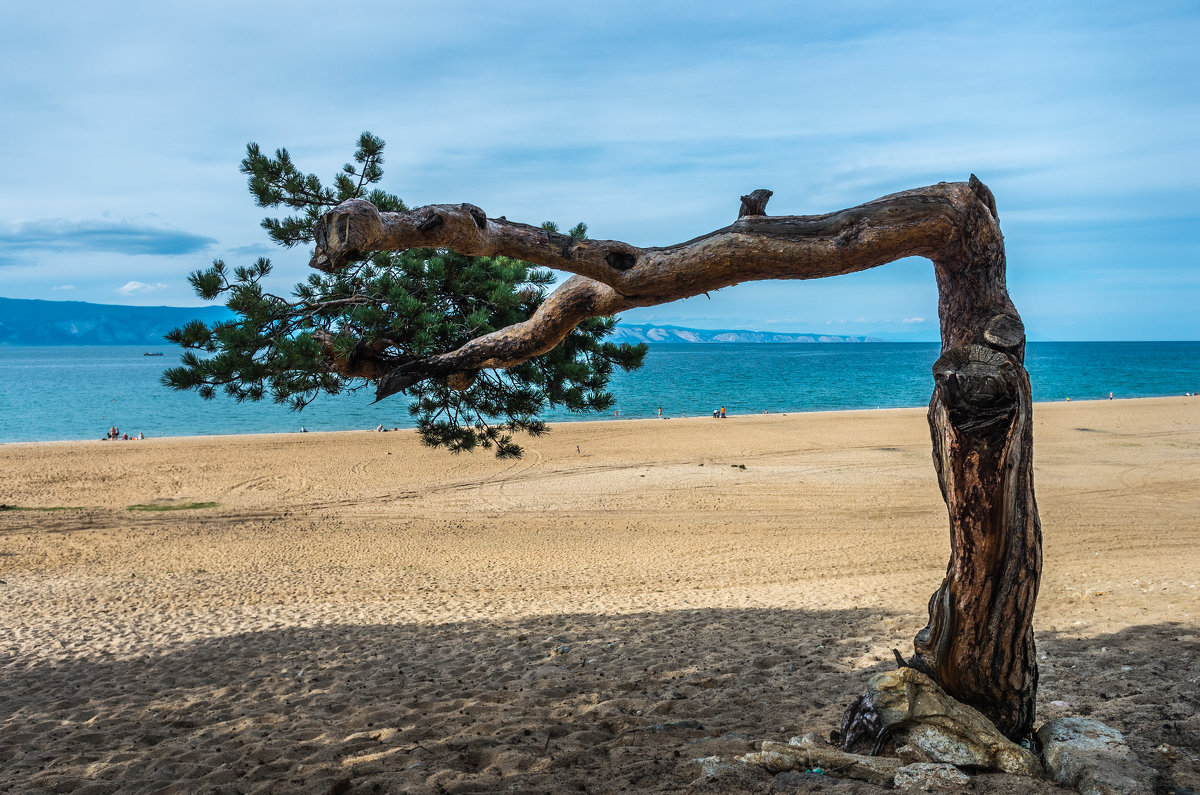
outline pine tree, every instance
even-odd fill
[[[300,411],[320,395],[367,388],[394,367],[457,348],[476,337],[530,318],[556,279],[552,270],[507,257],[471,257],[447,250],[427,248],[375,253],[353,267],[330,274],[315,273],[295,287],[291,299],[268,293],[261,284],[273,267],[267,258],[230,269],[220,260],[188,276],[193,289],[205,301],[222,298],[236,319],[209,325],[197,320],[171,332],[167,338],[185,348],[180,366],[166,370],[161,381],[171,389],[195,391],[208,400],[221,392],[238,401],[270,399]],[[481,369],[469,379],[446,377],[423,380],[405,390],[422,442],[459,452],[483,446],[501,457],[519,457],[523,452],[512,436],[520,430],[537,437],[548,430],[539,416],[551,405],[579,413],[606,411],[615,401],[607,388],[614,366],[627,371],[641,367],[647,346],[606,343],[616,324],[614,317],[586,319],[553,351],[504,370]],[[294,214],[263,219],[262,225],[271,239],[286,248],[313,243],[313,229],[322,214],[348,199],[363,198],[386,211],[408,210],[400,198],[377,187],[382,177],[384,141],[364,131],[353,157],[327,187],[315,175],[299,172],[285,148],[267,156],[252,142],[240,167],[258,207],[287,207]],[[581,222],[567,233],[571,238],[586,239],[586,226]],[[549,221],[543,228],[558,231]]]

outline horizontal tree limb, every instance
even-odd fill
[[[953,240],[962,220],[964,206],[980,201],[967,183],[942,183],[893,194],[853,208],[817,216],[744,216],[728,226],[684,243],[660,248],[641,248],[619,241],[578,239],[548,229],[488,217],[474,204],[424,206],[408,212],[380,212],[369,202],[359,199],[347,201],[322,217],[315,230],[316,250],[310,266],[332,273],[374,251],[427,247],[451,249],[467,256],[507,256],[594,279],[608,285],[625,297],[675,300],[747,281],[767,279],[812,279],[861,271],[907,256],[933,257]]]
[[[404,212],[382,212],[364,199],[347,201],[322,217],[315,230],[316,249],[310,265],[325,272],[335,272],[375,251],[424,247],[450,249],[469,256],[507,256],[578,275],[552,293],[531,319],[480,337],[454,351],[398,366],[379,381],[379,400],[424,379],[484,368],[509,367],[551,350],[584,319],[691,297],[747,281],[770,279],[814,279],[866,270],[907,256],[921,256],[951,264],[959,260],[963,225],[978,206],[994,216],[986,187],[973,178],[971,183],[945,183],[897,193],[852,208],[815,216],[764,216],[769,191],[759,190],[741,198],[740,217],[731,225],[686,242],[666,247],[642,248],[618,241],[577,239],[548,229],[488,217],[474,204],[431,205]]]

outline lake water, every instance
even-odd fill
[[[292,432],[304,425],[311,431],[413,426],[402,394],[372,406],[370,392],[323,397],[299,414],[269,402],[239,404],[221,397],[206,402],[193,393],[175,393],[158,384],[162,370],[177,363],[177,353],[167,346],[162,357],[144,357],[145,348],[113,347],[0,347],[0,442],[101,438],[110,426],[155,437],[168,436]],[[665,416],[707,415],[722,404],[730,414],[925,406],[932,391],[931,368],[939,353],[937,343],[868,343],[860,344],[661,344],[652,346],[641,371],[615,374],[611,385],[622,419],[654,417],[661,405]],[[1119,398],[1173,395],[1200,391],[1200,342],[1083,342],[1075,343],[1029,343],[1026,357],[1035,401],[1106,398],[1110,390]],[[614,415],[577,415],[552,410],[545,415],[549,421],[612,419]]]

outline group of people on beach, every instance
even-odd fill
[[[103,440],[107,441],[112,440],[122,440],[126,441],[131,440],[144,440],[144,433],[139,431],[135,438],[127,433],[122,434],[116,426],[112,426]]]
[[[714,408],[713,413],[713,419],[725,419],[725,406],[721,406],[720,408]],[[613,419],[620,419],[620,408],[612,413]],[[672,418],[662,416],[662,406],[659,406],[659,419],[670,419]],[[689,414],[680,414],[680,417],[685,417]],[[767,413],[765,410],[763,414]]]

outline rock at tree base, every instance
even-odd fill
[[[717,756],[690,760],[700,767],[700,776],[690,783],[689,791],[737,792],[750,791],[760,791],[764,783],[762,770],[740,763],[726,761]]]
[[[760,766],[772,773],[779,773],[791,771],[810,771],[818,768],[835,777],[856,779],[886,787],[890,787],[901,764],[899,760],[885,757],[873,757],[829,749],[792,745],[764,740],[760,751],[747,754],[737,759],[741,763]]]
[[[1029,776],[1041,775],[1043,768],[1033,753],[1004,737],[982,713],[953,699],[932,679],[914,668],[906,667],[879,674],[869,680],[866,695],[877,713],[884,728],[899,746],[912,746],[934,762]]]
[[[914,791],[942,791],[962,789],[970,786],[970,777],[953,765],[941,763],[917,763],[898,768],[894,780],[895,789]]]
[[[1047,771],[1057,783],[1074,787],[1084,795],[1134,795],[1153,792],[1156,775],[1154,771],[1140,764],[1119,732],[1097,721],[1079,717],[1066,717],[1048,721],[1036,733],[1042,745]]]

